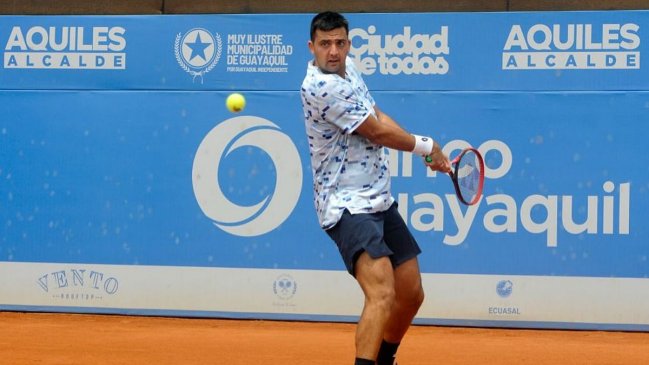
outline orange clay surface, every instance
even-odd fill
[[[354,324],[241,320],[199,319],[105,315],[0,312],[0,364],[88,365],[117,364],[177,365],[206,364],[244,365],[330,364],[352,365],[354,355]],[[464,364],[469,365],[547,364],[566,365],[576,364],[601,365],[629,364],[638,365],[649,364],[649,333],[589,331],[566,331],[413,326],[402,343],[397,359],[400,365]]]

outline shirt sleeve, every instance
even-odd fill
[[[375,105],[375,101],[371,95],[368,88],[365,83],[361,75],[356,66],[355,61],[348,57],[347,59],[346,65],[348,72],[352,73],[360,81],[362,89],[361,91],[365,97],[370,103],[373,109]]]

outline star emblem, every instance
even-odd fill
[[[203,83],[203,76],[214,68],[220,59],[222,51],[222,42],[221,37],[218,32],[213,34],[209,31],[202,28],[194,28],[183,34],[178,32],[174,44],[174,53],[177,61],[180,67],[191,75],[193,81],[200,76],[200,82]]]
[[[203,42],[201,39],[200,32],[196,32],[196,37],[193,43],[188,42],[184,43],[191,49],[191,54],[189,58],[190,63],[195,57],[201,57],[204,61],[208,61],[205,55],[205,51],[207,47],[211,46],[213,44],[210,42]]]

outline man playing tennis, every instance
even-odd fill
[[[314,59],[308,63],[306,75],[301,87],[302,102],[309,145],[314,184],[314,201],[320,225],[337,245],[348,271],[358,282],[365,296],[364,307],[355,333],[356,365],[374,364],[392,365],[399,345],[423,301],[424,297],[417,257],[421,250],[397,210],[395,201],[390,192],[390,178],[384,147],[428,156],[429,162],[423,162],[434,171],[450,172],[450,162],[432,138],[410,134],[377,107],[353,61],[347,57],[351,44],[348,35],[348,22],[340,13],[324,12],[312,18],[309,47]]]

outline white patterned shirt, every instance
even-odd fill
[[[312,61],[308,64],[306,76],[301,87],[301,91],[306,133],[309,141],[311,163],[314,185],[314,201],[320,225],[324,229],[329,229],[337,223],[346,208],[351,214],[380,212],[388,209],[394,200],[390,192],[390,177],[384,147],[373,143],[361,135],[353,132],[372,114],[376,117],[374,109],[375,102],[352,60],[347,57],[345,79],[336,74],[323,73]]]

